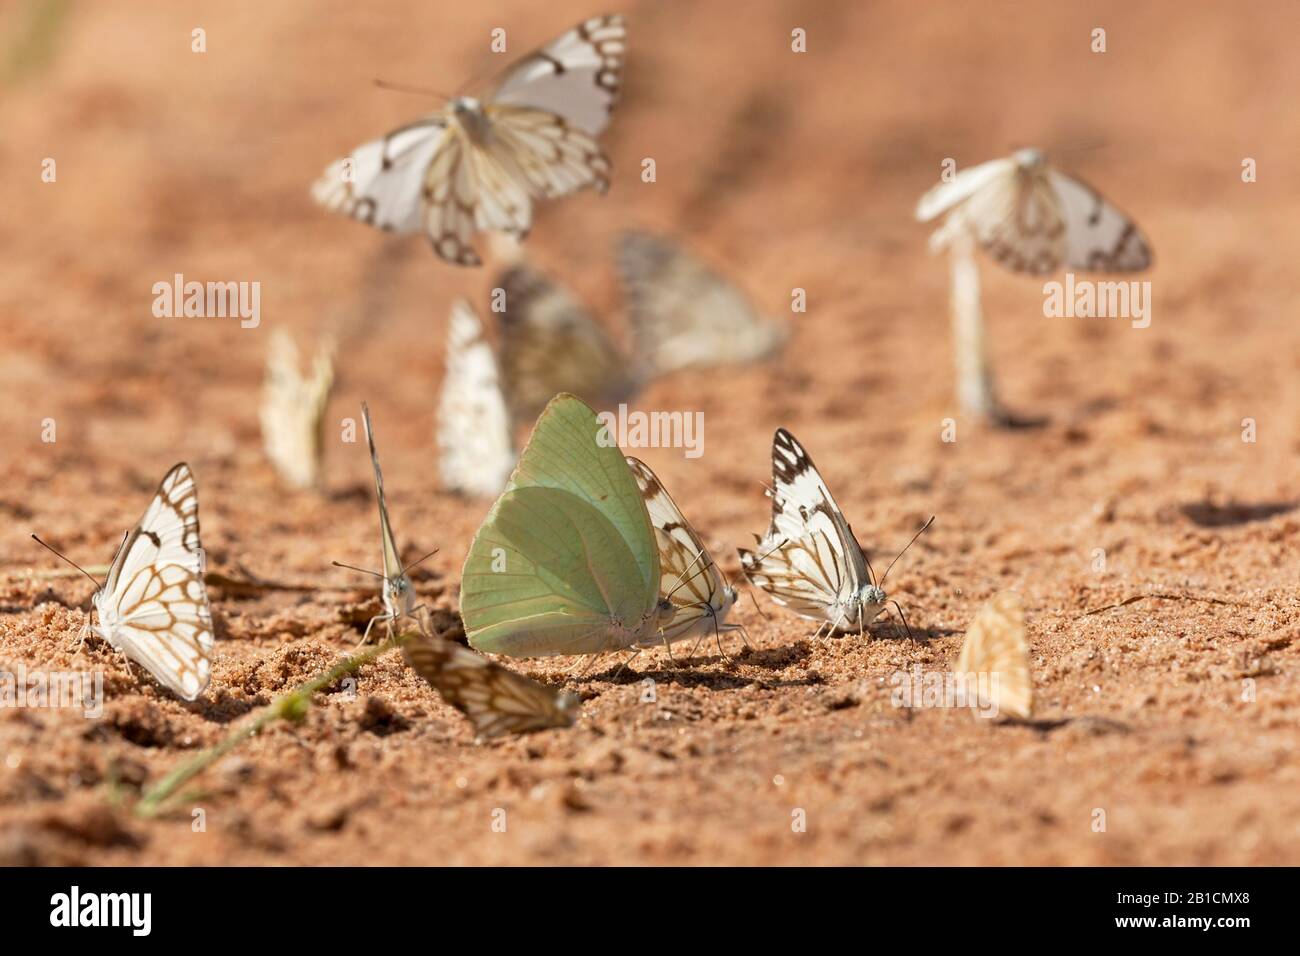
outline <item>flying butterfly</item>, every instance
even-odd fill
[[[597,415],[577,397],[561,393],[543,411],[505,489],[478,529],[466,558],[461,582],[461,612],[470,646],[483,651],[521,657],[601,653],[654,643],[674,617],[674,605],[660,597],[661,573],[659,553],[648,512],[628,464]]]
[[[436,439],[439,450],[439,472],[443,486],[449,490],[484,497],[499,494],[516,462],[510,417],[501,389],[496,360],[490,344],[486,341],[480,321],[471,306],[462,299],[453,304],[448,331],[446,357],[446,371],[441,391]]]
[[[818,621],[831,632],[856,629],[860,632],[883,611],[888,600],[882,585],[893,565],[893,561],[878,582],[868,559],[808,453],[788,431],[781,427],[774,435],[773,453],[772,521],[765,536],[757,541],[756,551],[740,549],[742,567],[751,582],[800,616]],[[934,521],[932,517],[913,537],[912,542]],[[892,604],[903,614],[896,601]]]
[[[789,336],[786,324],[760,315],[740,290],[678,245],[663,238],[639,232],[627,232],[621,238],[618,251],[619,270],[640,355],[647,357],[655,372],[661,374],[684,368],[753,362],[775,355]]]
[[[619,403],[634,394],[639,384],[627,361],[601,327],[569,293],[530,265],[520,262],[504,270],[494,285],[503,291],[504,307],[500,314],[500,357],[504,389],[514,421],[525,422],[534,419],[555,394],[570,392],[598,407]]]
[[[408,664],[448,702],[470,720],[478,737],[489,738],[510,733],[521,734],[545,729],[571,726],[577,718],[578,698],[569,692],[559,691],[512,671],[457,643],[434,634],[425,624],[416,635],[403,643],[402,652]]]
[[[924,223],[948,211],[952,213],[932,238],[932,247],[945,247],[955,230],[969,230],[986,253],[1012,271],[1041,275],[1063,267],[1103,272],[1126,272],[1146,269],[1152,262],[1150,246],[1134,222],[1091,187],[1048,164],[1043,151],[1023,148],[1010,156],[960,171],[951,181],[938,184],[922,195],[916,209],[916,218]]]
[[[969,683],[977,685],[980,674],[996,678],[991,682],[992,700],[979,702],[1019,719],[1029,719],[1032,714],[1032,686],[1023,608],[1019,597],[1012,591],[1004,591],[997,594],[980,608],[969,627],[953,671],[966,676]]]
[[[426,232],[438,257],[455,264],[475,267],[482,262],[471,242],[477,232],[502,231],[522,240],[531,228],[534,200],[560,197],[593,185],[603,193],[608,187],[611,167],[596,139],[607,125],[621,85],[626,36],[622,15],[607,15],[586,20],[542,48],[510,66],[484,91],[474,96],[453,96],[444,108],[357,148],[352,155],[331,165],[313,187],[313,197],[324,207],[386,230],[402,233]]]
[[[671,643],[693,636],[712,633],[720,639],[721,632],[741,629],[739,625],[725,623],[725,619],[737,600],[737,593],[726,580],[709,554],[699,535],[682,514],[655,474],[644,462],[629,456],[627,460],[645,503],[657,542],[661,569],[660,596],[672,603],[676,610],[672,620],[650,644]]]
[[[390,624],[401,616],[411,614],[416,606],[416,593],[407,572],[414,566],[437,552],[431,552],[409,566],[403,566],[390,523],[384,490],[383,479],[378,459],[371,419],[367,404],[362,402],[363,424],[371,457],[380,519],[383,574],[334,562],[336,566],[372,574],[382,579],[381,597],[385,611],[369,620],[360,643],[367,642],[371,630],[376,623],[383,622]]]
[[[178,463],[164,477],[142,518],[125,536],[114,557],[106,580],[91,598],[97,622],[89,628],[117,650],[147,669],[160,683],[188,702],[197,699],[210,683],[214,636],[212,618],[203,578],[204,560],[199,538],[198,502],[194,480],[188,464]]]
[[[291,336],[282,329],[277,329],[271,339],[266,368],[260,417],[265,452],[280,477],[291,487],[299,489],[320,487],[322,469],[324,416],[334,378],[333,365],[334,343],[328,339],[322,342],[314,359],[310,376],[301,375],[298,350]]]

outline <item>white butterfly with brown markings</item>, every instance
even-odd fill
[[[304,376],[300,370],[298,349],[289,333],[278,328],[272,336],[267,359],[260,414],[264,450],[280,478],[292,488],[303,489],[319,487],[322,481],[323,439],[324,417],[334,379],[333,363],[334,345],[332,339],[326,338],[321,342],[309,375]]]
[[[482,262],[471,241],[478,232],[501,231],[522,240],[532,227],[533,200],[555,198],[592,186],[603,192],[608,188],[611,166],[596,140],[607,124],[621,86],[626,29],[620,14],[591,18],[506,69],[487,90],[475,96],[456,96],[441,110],[358,147],[352,155],[331,165],[313,187],[313,198],[327,208],[397,233],[426,232],[438,257],[457,265],[476,266]]]
[[[882,584],[890,569],[877,581],[869,561],[809,455],[793,435],[783,428],[776,430],[773,443],[772,519],[768,531],[753,551],[740,549],[742,567],[751,582],[802,617],[820,621],[819,632],[825,627],[831,632],[855,629],[860,632],[883,611],[888,600]],[[932,517],[911,540],[929,527]]]
[[[1049,165],[1043,151],[1025,148],[1010,156],[960,171],[951,181],[938,184],[924,194],[916,207],[916,218],[923,223],[947,212],[950,216],[931,239],[933,248],[946,246],[955,229],[969,230],[986,253],[1012,271],[1044,275],[1062,267],[1104,272],[1126,272],[1146,269],[1153,262],[1149,244],[1133,220],[1083,182]]]
[[[209,685],[214,638],[212,617],[203,578],[204,562],[199,536],[197,493],[189,465],[180,462],[165,475],[144,515],[125,536],[114,557],[106,581],[92,596],[95,620],[89,629],[151,673],[160,683],[187,701],[196,700]]]
[[[693,636],[712,634],[719,639],[722,632],[742,629],[739,625],[726,623],[726,618],[737,599],[737,593],[726,580],[709,554],[699,535],[683,515],[651,469],[639,459],[629,456],[627,460],[646,505],[659,550],[661,575],[660,595],[674,605],[676,612],[669,623],[650,641],[641,646],[668,644]]]

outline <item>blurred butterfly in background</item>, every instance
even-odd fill
[[[660,596],[673,604],[676,610],[671,622],[648,645],[671,643],[696,635],[703,637],[711,633],[718,638],[721,650],[721,632],[741,629],[739,625],[725,623],[725,619],[737,600],[737,593],[726,580],[709,554],[699,535],[685,518],[653,472],[644,462],[629,456],[627,461],[646,505],[658,546],[661,569]]]
[[[611,166],[595,138],[606,128],[621,85],[626,30],[620,14],[588,19],[539,50],[506,68],[488,89],[474,96],[453,96],[444,108],[359,147],[350,156],[331,165],[313,187],[313,196],[320,205],[382,229],[402,233],[426,232],[438,257],[455,264],[475,267],[482,261],[471,243],[476,233],[495,229],[523,240],[532,226],[533,200],[556,198],[593,185],[603,193],[608,187]]]
[[[970,625],[953,669],[955,673],[967,675],[996,675],[991,701],[979,701],[981,706],[992,706],[1000,713],[1027,720],[1032,715],[1032,687],[1023,609],[1020,599],[1014,592],[1004,591],[997,594],[980,608]],[[979,684],[975,679],[968,686],[968,694]]]
[[[180,462],[166,474],[141,519],[125,537],[114,557],[106,581],[93,595],[92,602],[97,622],[89,628],[117,650],[147,669],[160,683],[188,702],[197,699],[210,683],[214,635],[210,607],[203,580],[204,560],[199,538],[197,494],[190,466]],[[32,538],[80,570],[77,566],[32,534]]]
[[[986,253],[1012,271],[1041,275],[1063,267],[1103,272],[1125,272],[1145,269],[1153,262],[1149,244],[1133,221],[1089,186],[1049,165],[1042,150],[1024,149],[1006,157],[960,171],[952,181],[933,186],[917,203],[916,218],[924,223],[944,213],[952,213],[931,239],[932,249],[946,246],[955,230],[968,230]]]
[[[780,350],[790,334],[786,323],[759,315],[741,291],[684,249],[666,239],[639,232],[627,232],[620,239],[617,260],[639,355],[659,374],[691,367],[752,362],[767,358]]]
[[[809,455],[789,432],[783,428],[776,430],[773,445],[772,521],[764,538],[757,540],[756,551],[740,549],[742,567],[751,582],[802,617],[820,621],[830,632],[855,629],[860,632],[883,611],[888,599],[883,587],[884,576],[877,582],[869,561]],[[932,518],[915,535],[929,528]]]
[[[439,451],[439,473],[443,487],[448,490],[486,497],[500,494],[516,461],[510,417],[501,388],[496,359],[478,317],[470,305],[459,299],[452,306],[446,349],[446,370],[440,397],[436,438]]]
[[[294,489],[319,488],[322,480],[323,437],[324,417],[334,379],[333,364],[334,345],[331,339],[322,340],[313,362],[310,376],[301,375],[298,349],[289,333],[278,328],[272,335],[267,360],[260,413],[264,450],[280,478]]]
[[[530,266],[520,261],[506,269],[493,285],[503,291],[504,307],[500,314],[500,360],[504,390],[514,422],[532,421],[554,396],[565,391],[598,408],[616,405],[634,395],[640,385],[628,362],[604,331],[570,293]]]
[[[461,613],[470,646],[480,650],[522,657],[600,653],[655,643],[674,617],[673,605],[660,597],[661,571],[658,547],[647,509],[627,461],[593,411],[574,395],[557,395],[542,412],[505,490],[479,527],[464,564],[461,586]]]
[[[449,703],[469,719],[478,737],[489,738],[509,733],[522,733],[572,726],[577,716],[579,699],[570,692],[556,690],[504,667],[458,643],[434,634],[428,624],[422,622],[417,634],[402,643],[402,653],[409,665]]]

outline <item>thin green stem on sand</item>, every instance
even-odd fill
[[[181,787],[243,742],[252,737],[276,720],[300,721],[307,714],[314,694],[417,635],[419,627],[406,629],[362,653],[350,656],[333,667],[273,701],[253,717],[245,721],[222,740],[179,766],[146,792],[136,806],[136,814],[145,817],[154,816]]]

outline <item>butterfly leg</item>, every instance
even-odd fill
[[[367,625],[362,637],[355,647],[360,647],[367,644],[371,630],[376,622],[383,621],[391,622],[393,619],[391,615],[385,614],[381,614],[371,618]]]
[[[612,679],[613,681],[617,681],[623,672],[637,656],[641,653],[641,649],[634,649],[630,656],[624,660]]]

